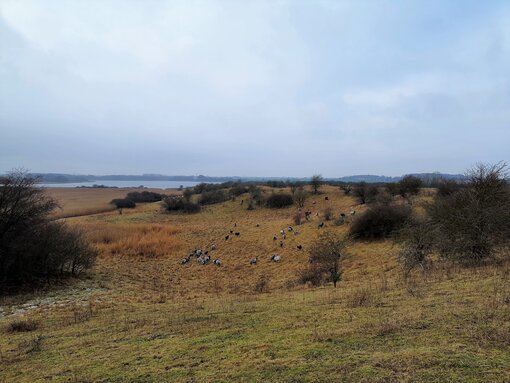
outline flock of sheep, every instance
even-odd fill
[[[196,249],[183,258],[181,260],[181,265],[185,265],[191,262],[192,258],[196,258],[199,264],[204,265],[211,263],[211,256],[209,253],[217,249],[216,244],[212,244],[209,250]],[[281,229],[279,233],[281,238],[279,243],[280,247],[284,247],[284,244],[287,237],[287,233],[297,235],[300,233],[291,226],[289,226],[285,229]],[[224,240],[227,241],[234,237],[240,237],[241,233],[238,231],[230,230],[229,234],[225,235]],[[282,257],[279,255],[274,254],[269,257],[269,261],[277,263],[281,261]],[[221,266],[222,262],[218,257],[212,260],[212,265]],[[258,261],[258,257],[250,258],[249,265],[256,265]],[[305,216],[308,221],[312,214],[312,211],[306,211]],[[325,224],[321,221],[318,225],[318,229],[324,228]],[[275,234],[273,237],[273,242],[278,241],[279,237]],[[301,251],[303,247],[300,243],[297,247],[297,250]],[[351,209],[350,215],[355,215],[356,211]],[[346,215],[341,212],[341,218],[345,220]],[[237,228],[237,223],[235,223],[233,228]],[[261,227],[258,223],[255,227]],[[320,213],[316,213],[317,217]]]

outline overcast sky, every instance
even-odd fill
[[[317,173],[330,177],[355,174],[397,175],[425,171],[461,172],[478,161],[493,162],[510,159],[510,1],[455,0],[392,1],[214,1],[0,0],[0,172],[21,167],[37,172],[58,172],[94,174],[138,174],[142,173],[259,176],[305,176]]]

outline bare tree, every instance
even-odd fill
[[[310,255],[309,259],[310,263],[308,270],[305,272],[317,282],[322,282],[327,281],[333,283],[334,287],[336,287],[338,281],[340,281],[342,274],[341,262],[344,255],[344,250],[346,246],[346,240],[338,236],[331,232],[323,232],[311,246]]]
[[[323,179],[322,175],[318,174],[312,176],[310,183],[312,187],[314,194],[318,194],[318,191],[320,187],[321,187],[323,183]]]
[[[300,187],[295,191],[294,196],[294,200],[297,205],[301,208],[304,207],[305,202],[308,196],[308,194],[304,189],[303,187]]]

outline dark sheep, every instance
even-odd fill
[[[235,232],[236,237],[237,236],[240,236],[240,232]]]
[[[302,245],[298,245],[297,248],[298,250],[302,250],[303,246],[302,248]]]
[[[229,239],[229,235],[226,235],[225,238],[225,240],[228,240]]]
[[[181,263],[182,265],[187,264],[190,260],[190,258],[188,257],[184,257],[183,259],[182,257]]]

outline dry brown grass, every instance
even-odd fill
[[[321,230],[316,227],[327,207],[336,215],[355,206],[354,201],[337,188],[324,187],[321,195],[307,200],[304,210],[313,210],[312,220],[296,227],[300,235],[288,233],[282,249],[271,237],[293,222],[295,207],[273,210],[258,207],[250,212],[236,200],[206,207],[196,215],[162,214],[157,203],[120,215],[114,212],[68,219],[69,224],[79,226],[101,253],[86,283],[104,285],[104,292],[81,304],[74,302],[36,310],[33,316],[42,326],[33,333],[4,333],[0,340],[0,380],[26,382],[50,380],[59,381],[205,381],[328,381],[351,382],[428,382],[433,381],[506,382],[510,377],[505,368],[510,360],[509,345],[510,301],[509,270],[506,262],[469,269],[435,266],[426,273],[416,273],[403,280],[394,256],[398,248],[389,241],[352,243],[347,249],[342,280],[337,287],[310,288],[296,284],[297,274],[308,262],[308,249]],[[209,249],[213,258],[221,258],[223,266],[191,264],[181,266],[180,259],[195,248]],[[326,228],[343,236],[349,227],[326,222]],[[281,263],[271,263],[268,258],[272,254],[282,255]],[[231,229],[242,235],[224,240]],[[259,256],[258,265],[250,266],[249,259]],[[358,214],[365,208],[356,206]],[[218,250],[210,250],[214,242]]]
[[[107,212],[115,210],[114,206],[110,204],[111,200],[117,198],[124,198],[128,192],[147,190],[170,195],[179,194],[180,191],[173,189],[148,189],[126,188],[54,188],[48,187],[46,190],[48,194],[59,202],[60,208],[55,211],[54,216],[57,218],[62,218],[82,216]]]

